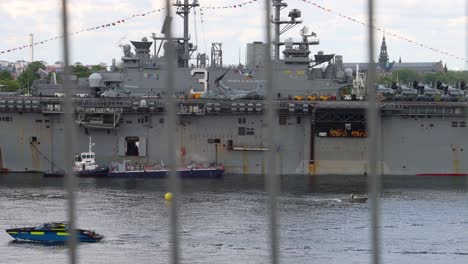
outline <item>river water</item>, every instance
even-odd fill
[[[280,198],[280,263],[370,263],[370,203],[353,203],[345,200],[351,193],[366,194],[366,182],[364,177],[323,176],[314,178],[299,176],[288,176],[281,179],[282,191]],[[181,259],[183,263],[269,263],[267,195],[264,190],[264,178],[260,176],[225,175],[224,179],[211,179],[183,180],[179,222]],[[384,177],[381,209],[382,257],[383,263],[468,263],[468,198],[465,178],[397,177]],[[100,243],[83,243],[78,246],[79,263],[169,263],[170,248],[168,230],[169,203],[163,199],[168,183],[165,179],[79,179],[77,224],[80,228],[93,229],[106,236]],[[63,188],[63,179],[44,178],[36,174],[0,174],[0,229],[34,225],[49,221],[66,220],[66,193]],[[0,263],[68,263],[66,246],[15,242],[2,230],[0,234]]]

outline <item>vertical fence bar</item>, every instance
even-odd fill
[[[65,175],[67,195],[68,234],[69,233],[68,245],[69,249],[69,263],[73,264],[77,264],[77,242],[75,218],[76,218],[75,209],[75,199],[76,179],[72,167],[72,162],[74,159],[73,152],[74,154],[74,134],[73,111],[74,113],[72,102],[72,85],[70,77],[71,73],[70,71],[68,25],[67,0],[62,0],[62,15],[61,20],[62,18],[63,52],[63,57],[65,66],[64,69],[64,91],[65,95],[64,100],[64,135],[65,169],[66,175]]]
[[[465,21],[464,19],[465,25],[465,45],[464,68],[465,71],[468,71],[468,0],[466,0],[465,3]],[[468,124],[468,108],[465,104],[464,114],[465,112],[465,122],[467,122]],[[465,181],[466,183],[466,187],[468,187],[468,177],[467,176]]]
[[[170,202],[170,229],[171,263],[175,264],[179,263],[179,244],[177,232],[178,228],[177,216],[178,212],[179,186],[179,180],[176,171],[176,148],[177,144],[175,135],[177,127],[176,99],[175,96],[175,81],[174,77],[175,67],[175,47],[173,46],[172,35],[172,23],[168,23],[166,38],[169,44],[164,52],[168,52],[167,69],[167,83],[166,81],[167,89],[166,105],[167,113],[167,137],[168,147],[167,151],[169,159],[168,163],[169,167],[169,189],[173,196],[172,200]],[[170,0],[166,0],[166,19],[170,20],[171,15],[172,5]]]
[[[266,94],[267,97],[265,110],[267,127],[266,128],[266,141],[268,146],[267,157],[265,180],[269,199],[269,222],[271,259],[271,263],[275,264],[279,263],[279,249],[278,227],[278,205],[277,198],[279,191],[279,176],[277,172],[277,167],[275,162],[276,140],[277,129],[275,126],[275,117],[276,109],[273,96],[272,78],[271,27],[271,12],[272,0],[265,0],[265,39],[266,47],[265,58]]]
[[[380,240],[379,225],[379,190],[381,182],[380,172],[378,170],[379,155],[378,151],[379,139],[379,129],[380,121],[378,110],[375,85],[376,79],[376,66],[374,57],[375,53],[374,17],[375,11],[374,0],[368,0],[368,25],[368,45],[369,67],[367,79],[368,100],[367,119],[368,138],[367,141],[368,167],[368,186],[370,194],[371,210],[371,232],[372,254],[372,263],[376,264],[380,264],[380,249],[379,244]]]

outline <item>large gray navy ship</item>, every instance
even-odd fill
[[[265,143],[265,76],[264,63],[266,45],[261,42],[247,43],[246,65],[225,66],[222,62],[222,44],[213,43],[209,63],[206,54],[196,54],[196,46],[190,43],[188,24],[190,11],[198,6],[197,1],[184,1],[175,3],[177,13],[185,20],[183,37],[167,39],[164,26],[161,33],[122,46],[122,67],[94,73],[89,78],[76,80],[74,94],[76,142],[77,152],[86,151],[90,136],[95,143],[96,162],[103,165],[125,160],[140,164],[147,164],[168,160],[166,149],[176,147],[179,162],[222,163],[227,173],[260,174],[265,172],[265,151],[272,148],[278,160],[278,170],[282,174],[367,174],[366,137],[366,100],[359,100],[359,90],[353,89],[353,69],[344,69],[342,56],[313,50],[319,43],[317,36],[305,27],[298,31],[298,39],[280,39],[281,34],[301,22],[301,11],[296,9],[289,10],[288,19],[281,19],[280,12],[288,5],[282,0],[273,0],[273,86],[275,101],[275,122],[280,139],[273,147]],[[466,103],[462,100],[434,102],[418,100],[406,95],[407,89],[377,88],[401,100],[383,100],[379,104],[381,138],[379,168],[383,174],[407,175],[426,174],[462,174],[468,171],[467,164],[468,140],[463,139],[468,129],[466,123]],[[64,167],[64,132],[62,86],[44,79],[35,82],[31,96],[0,95],[0,168],[4,171],[45,171]],[[169,96],[166,89],[168,62],[164,52],[171,44],[176,46],[177,67],[174,73],[179,117],[176,132],[178,146],[168,146],[166,139],[166,100]]]

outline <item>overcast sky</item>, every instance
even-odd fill
[[[445,51],[463,58],[466,56],[465,34],[466,14],[466,0],[382,0],[377,2],[377,24],[388,31],[419,42],[429,47]],[[264,27],[263,0],[240,8],[203,10],[203,23],[198,9],[195,19],[191,17],[191,37],[193,42],[198,41],[199,52],[209,52],[212,41],[223,43],[224,62],[230,64],[239,63],[239,49],[242,63],[245,59],[245,43],[264,40]],[[298,8],[302,10],[303,24],[292,29],[281,37],[299,37],[299,30],[305,25],[318,34],[321,44],[312,48],[314,53],[321,51],[343,55],[345,62],[361,62],[367,60],[366,45],[366,27],[320,9],[301,0],[285,0],[289,5],[287,9]],[[28,44],[29,33],[34,33],[35,42],[60,36],[59,0],[0,0],[0,34],[2,38],[0,45],[0,51]],[[78,34],[71,37],[72,49],[72,61],[86,64],[111,63],[112,58],[120,59],[122,55],[119,43],[126,43],[130,40],[140,40],[143,36],[150,37],[152,32],[160,33],[164,12],[156,12],[149,15],[128,20],[115,26]],[[163,7],[165,0],[70,0],[70,15],[71,31],[76,31],[109,23],[137,14],[143,13]],[[401,57],[403,62],[426,62],[443,60],[450,69],[465,69],[465,62],[391,36],[387,35],[388,52],[391,60],[397,61]],[[315,3],[361,21],[366,21],[366,0],[316,0]],[[42,60],[51,63],[61,59],[61,40],[55,40],[35,47],[35,60]],[[19,60],[29,60],[29,50],[20,50],[0,55],[0,60],[14,61]],[[199,0],[200,6],[224,6],[247,2],[249,0]],[[181,20],[177,16],[174,21],[181,34]],[[378,48],[382,37],[382,32],[377,32]],[[288,17],[286,9],[281,16]]]

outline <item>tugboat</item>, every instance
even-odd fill
[[[109,167],[100,167],[95,161],[95,154],[92,149],[93,145],[91,137],[89,137],[89,147],[88,152],[83,152],[75,156],[75,161],[73,170],[78,176],[83,177],[105,177],[109,171]],[[60,170],[58,171],[48,171],[43,173],[43,177],[63,177],[65,174],[64,170]]]
[[[51,222],[35,227],[30,227],[7,229],[6,232],[16,240],[22,240],[38,242],[49,243],[59,243],[66,242],[69,236],[68,229],[68,224],[61,222]],[[101,240],[104,236],[97,233],[91,230],[76,229],[79,242],[97,242]]]

